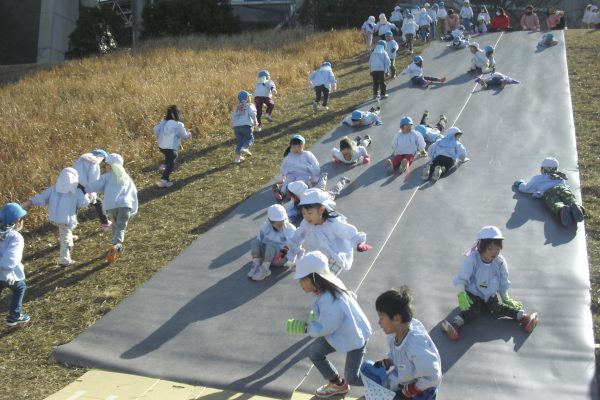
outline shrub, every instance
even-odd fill
[[[90,7],[80,7],[79,16],[75,30],[69,35],[69,51],[65,54],[66,58],[80,58],[95,54],[105,54],[117,49],[117,44],[121,42],[121,31],[120,27],[122,23],[120,19],[111,9]]]

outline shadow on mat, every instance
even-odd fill
[[[514,193],[513,198],[517,200],[514,210],[506,224],[507,229],[517,229],[529,221],[544,221],[544,232],[545,240],[544,245],[550,244],[554,247],[568,243],[575,238],[577,229],[576,224],[568,227],[563,227],[557,217],[552,214],[541,199],[532,198],[531,195],[523,193]]]
[[[291,270],[283,268],[272,268],[271,277],[266,281],[254,282],[247,278],[248,266],[244,266],[200,293],[180,309],[168,320],[148,337],[122,354],[121,359],[134,359],[150,353],[158,349],[192,324],[201,321],[217,316],[244,305],[270,288],[289,275]],[[223,296],[224,293],[236,293],[236,296]]]
[[[501,340],[508,343],[502,345],[509,346],[508,342],[512,339],[514,352],[518,352],[528,338],[529,334],[525,333],[517,321],[507,318],[496,319],[488,314],[482,314],[477,318],[465,325],[461,331],[461,335],[459,341],[451,341],[441,329],[441,324],[437,324],[429,333],[438,350],[442,363],[443,374],[446,374],[476,343],[480,343]],[[457,314],[457,309],[446,315],[446,320],[451,320],[453,316]]]

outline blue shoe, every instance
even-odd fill
[[[6,321],[6,325],[9,327],[14,327],[28,323],[30,319],[29,315],[23,314],[18,315],[20,316],[8,316]]]
[[[582,222],[584,219],[584,211],[582,207],[577,204],[571,204],[570,207],[571,214],[573,218],[576,222]]]
[[[572,224],[572,219],[570,207],[567,204],[560,209],[559,214],[560,220],[562,225],[566,227]]]

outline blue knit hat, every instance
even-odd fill
[[[101,149],[96,149],[91,152],[91,153],[96,156],[101,157],[105,160],[108,155],[108,154],[105,150]]]
[[[0,223],[7,225],[13,225],[27,214],[27,213],[19,204],[15,203],[7,203],[0,211]]]

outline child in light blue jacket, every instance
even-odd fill
[[[178,156],[178,151],[181,145],[181,140],[187,140],[192,137],[192,133],[186,130],[184,125],[180,120],[180,111],[176,105],[169,105],[164,118],[159,124],[154,127],[154,132],[157,138],[159,149],[165,158],[164,164],[164,168],[161,179],[158,183],[158,187],[164,188],[172,186],[173,182],[169,180],[174,167],[175,161]]]
[[[312,105],[313,112],[317,112],[322,97],[322,104],[323,109],[328,110],[328,102],[330,91],[336,90],[337,86],[337,82],[331,67],[331,62],[325,61],[320,68],[312,72],[309,77],[309,82],[315,90],[315,100]]]
[[[59,243],[60,247],[59,256],[59,263],[61,267],[66,267],[72,265],[73,261],[71,258],[70,250],[74,244],[74,240],[78,238],[72,234],[78,223],[77,216],[77,209],[87,207],[90,203],[89,196],[78,189],[78,172],[73,168],[65,168],[61,172],[55,185],[49,188],[25,202],[25,206],[43,206],[48,205],[49,221],[59,229]]]
[[[286,331],[291,334],[307,334],[317,339],[308,348],[309,357],[317,369],[328,382],[316,390],[316,396],[320,398],[326,398],[336,395],[341,395],[349,392],[350,384],[357,385],[362,385],[360,378],[359,371],[367,344],[372,332],[369,321],[357,302],[354,294],[349,291],[340,279],[329,270],[327,257],[319,251],[314,251],[308,253],[297,262],[295,276],[304,292],[313,294],[315,298],[312,309],[309,315],[309,321],[298,319],[288,319],[286,326]],[[327,359],[327,355],[334,352],[346,353],[345,373],[341,376],[332,363]]]
[[[436,181],[443,175],[451,170],[456,165],[456,161],[464,162],[468,161],[466,149],[460,141],[462,133],[458,127],[450,127],[447,131],[444,137],[438,140],[429,147],[429,151],[430,163],[424,167],[422,176],[422,180],[426,181],[430,179]]]
[[[386,45],[386,40],[379,40],[376,45],[370,57],[369,62],[370,73],[373,81],[373,99],[377,99],[380,93],[382,99],[388,97],[386,93],[385,75],[390,71],[391,61],[385,49]]]
[[[138,210],[138,204],[137,189],[133,181],[124,169],[122,156],[113,152],[106,159],[105,173],[100,177],[98,181],[88,184],[85,191],[104,192],[104,209],[108,214],[112,221],[112,243],[109,247],[106,259],[108,263],[113,263],[116,259],[116,253],[123,251],[123,243],[127,226],[130,218],[134,216]]]

